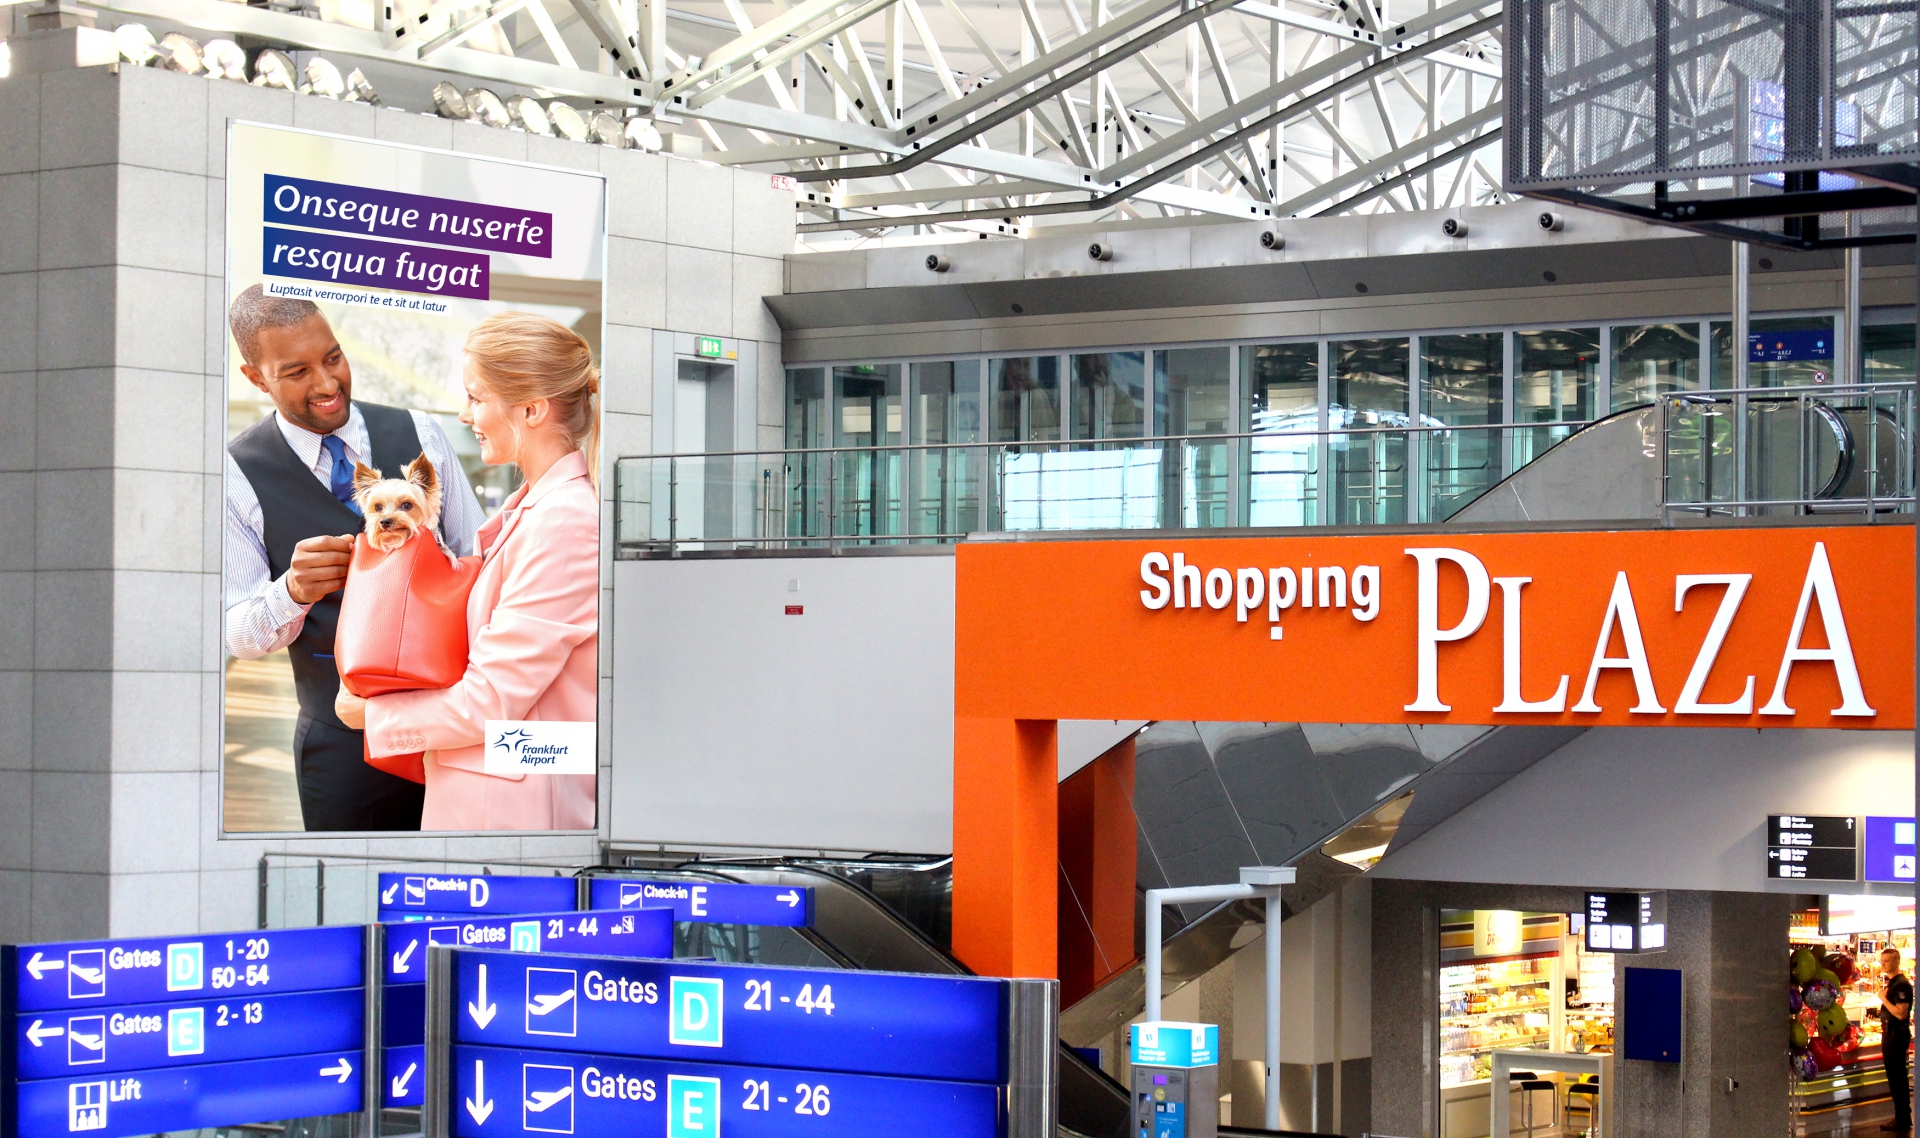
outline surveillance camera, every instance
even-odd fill
[[[1284,249],[1286,242],[1284,235],[1271,230],[1264,230],[1260,235],[1259,241],[1262,247],[1269,250],[1279,250]]]
[[[1538,218],[1538,224],[1544,230],[1552,232],[1561,231],[1564,227],[1564,218],[1559,214],[1552,212],[1542,212]]]
[[[1099,243],[1093,243],[1088,248],[1088,254],[1090,258],[1097,261],[1108,262],[1113,259],[1113,251],[1110,245],[1106,245]]]
[[[1455,218],[1449,218],[1444,220],[1441,227],[1444,234],[1450,237],[1463,238],[1468,235],[1468,224]]]
[[[951,266],[949,259],[938,254],[929,254],[925,259],[925,266],[930,271],[938,273],[946,273]]]

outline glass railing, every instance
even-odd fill
[[[1676,392],[1664,395],[1659,406],[1664,503],[1670,515],[1759,517],[1865,513],[1911,512],[1914,501],[1913,429],[1915,404],[1912,386],[1904,385],[1831,385]]]
[[[616,467],[618,549],[622,556],[686,552],[954,542],[974,532],[1161,530],[1440,522],[1583,426],[1579,423],[1474,425],[1410,424],[1405,416],[1342,411],[1340,428],[1037,443],[909,445],[621,458]]]

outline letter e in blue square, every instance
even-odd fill
[[[667,1088],[668,1138],[720,1138],[721,1084],[717,1078],[669,1074]]]
[[[204,1007],[169,1009],[167,1023],[167,1043],[169,1056],[202,1055],[205,1049],[204,1020]]]

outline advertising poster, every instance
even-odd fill
[[[599,376],[605,254],[605,183],[599,175],[238,122],[230,128],[226,231],[227,405],[223,565],[223,834],[580,831],[596,826],[599,546]]]

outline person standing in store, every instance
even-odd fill
[[[1910,1132],[1912,1128],[1912,1100],[1909,1082],[1908,1050],[1912,1042],[1910,1023],[1914,993],[1913,984],[1901,972],[1902,957],[1898,948],[1888,947],[1880,953],[1881,982],[1879,1016],[1881,1022],[1883,1062],[1895,1114],[1893,1120],[1879,1128],[1888,1131]]]

